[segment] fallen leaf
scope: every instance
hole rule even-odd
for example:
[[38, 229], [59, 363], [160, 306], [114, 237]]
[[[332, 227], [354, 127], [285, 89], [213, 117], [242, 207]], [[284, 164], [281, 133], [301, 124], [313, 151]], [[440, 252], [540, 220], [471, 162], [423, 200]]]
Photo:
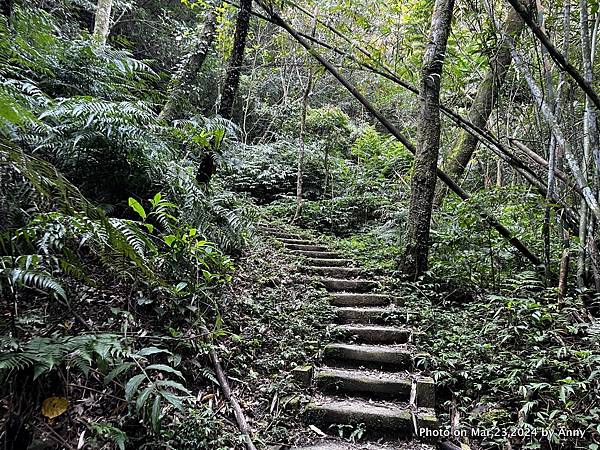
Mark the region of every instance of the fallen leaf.
[[309, 425], [309, 428], [313, 431], [319, 435], [323, 437], [325, 437], [327, 436], [326, 433], [325, 433], [317, 427], [313, 425]]
[[59, 416], [63, 414], [67, 409], [69, 405], [69, 401], [64, 397], [49, 397], [42, 402], [42, 406], [41, 411], [43, 416], [51, 419]]
[[85, 444], [85, 438], [86, 430], [83, 430], [80, 435], [79, 438], [78, 443], [77, 450], [80, 450], [84, 448]]

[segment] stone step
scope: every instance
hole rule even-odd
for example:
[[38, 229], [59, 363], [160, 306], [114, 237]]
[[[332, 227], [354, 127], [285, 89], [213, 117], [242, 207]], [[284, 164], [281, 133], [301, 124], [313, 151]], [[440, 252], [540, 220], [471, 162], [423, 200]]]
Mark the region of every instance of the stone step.
[[364, 325], [346, 324], [335, 328], [350, 336], [355, 336], [358, 342], [376, 344], [404, 344], [408, 341], [411, 331], [410, 329], [390, 326], [376, 325]]
[[339, 322], [346, 323], [384, 323], [386, 318], [389, 314], [397, 312], [398, 310], [380, 307], [357, 307], [353, 306], [351, 307], [341, 307], [335, 308], [336, 317]]
[[360, 399], [345, 400], [333, 398], [324, 398], [315, 400], [307, 405], [305, 413], [306, 420], [310, 423], [317, 424], [323, 429], [323, 425], [334, 424], [342, 424], [355, 425], [364, 424], [368, 435], [380, 434], [379, 435], [409, 438], [413, 433], [413, 424], [412, 415], [407, 405], [399, 404], [373, 403]]
[[[393, 399], [410, 402], [413, 381], [410, 377], [387, 372], [358, 370], [354, 369], [322, 368], [316, 373], [314, 380], [317, 387], [324, 392], [333, 392], [366, 396], [370, 398], [381, 399]], [[435, 385], [432, 377], [419, 377], [415, 379], [416, 389], [415, 406], [435, 409]]]
[[328, 247], [320, 245], [316, 245], [294, 244], [290, 244], [284, 243], [284, 245], [287, 249], [294, 250], [310, 251], [317, 252], [324, 252], [328, 250]]
[[[292, 447], [292, 449], [297, 450], [393, 450], [389, 447], [374, 446], [366, 443], [362, 443], [359, 445], [355, 445], [347, 443], [339, 443], [331, 441], [323, 441], [321, 442], [313, 443], [312, 445], [299, 447]], [[269, 448], [267, 450], [283, 450], [284, 447], [280, 446]]]
[[[394, 442], [393, 447], [388, 445], [383, 445], [371, 442], [361, 441], [360, 443], [352, 444], [348, 442], [339, 442], [330, 437], [330, 439], [314, 442], [312, 444], [299, 447], [298, 446], [290, 447], [294, 450], [436, 450], [436, 447], [428, 445], [411, 443], [409, 442]], [[267, 448], [267, 450], [284, 450], [288, 447], [276, 446], [278, 447]]]
[[306, 267], [306, 269], [312, 272], [318, 273], [329, 277], [340, 278], [348, 278], [357, 277], [361, 274], [361, 270], [357, 268], [349, 267], [334, 267], [315, 266], [311, 265]]
[[315, 377], [315, 382], [318, 388], [325, 392], [333, 392], [366, 395], [375, 398], [381, 398], [396, 399], [408, 402], [410, 398], [412, 386], [412, 382], [410, 378], [391, 373], [332, 368], [326, 368], [318, 371]]
[[390, 346], [378, 345], [356, 344], [339, 344], [329, 344], [324, 347], [324, 357], [327, 361], [331, 361], [342, 364], [345, 366], [360, 366], [382, 368], [387, 368], [391, 370], [411, 370], [413, 365], [412, 353], [408, 350], [406, 346]]
[[[296, 446], [291, 448], [295, 450], [436, 450], [436, 447], [431, 445], [426, 445], [422, 443], [415, 444], [414, 442], [394, 442], [393, 447], [370, 442], [362, 442], [355, 444], [331, 439], [317, 441], [300, 447]], [[281, 445], [276, 447], [269, 448], [266, 450], [285, 450]]]
[[392, 299], [387, 295], [379, 294], [357, 293], [332, 293], [330, 299], [330, 303], [335, 306], [380, 306], [389, 305]]
[[309, 258], [308, 263], [312, 266], [330, 267], [337, 266], [335, 267], [342, 266], [348, 266], [352, 264], [352, 260], [347, 259], [335, 258]]
[[372, 280], [354, 279], [321, 278], [317, 280], [322, 283], [328, 291], [338, 291], [361, 292], [369, 291], [378, 287], [378, 283]]
[[286, 238], [281, 238], [279, 239], [282, 243], [286, 244], [290, 244], [309, 245], [317, 245], [311, 240], [306, 239]]
[[259, 231], [269, 235], [278, 239], [286, 239], [299, 240], [304, 239], [302, 236], [295, 234], [283, 231], [279, 231], [267, 230], [260, 228], [259, 227]]
[[313, 251], [299, 250], [295, 250], [294, 253], [308, 258], [329, 259], [333, 259], [338, 258], [338, 256], [335, 252], [325, 251]]

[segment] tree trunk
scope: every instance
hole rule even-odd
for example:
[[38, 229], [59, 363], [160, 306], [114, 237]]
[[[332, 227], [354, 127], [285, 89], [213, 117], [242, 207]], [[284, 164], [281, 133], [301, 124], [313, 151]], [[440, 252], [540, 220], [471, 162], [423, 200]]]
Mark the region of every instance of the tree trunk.
[[[497, 102], [500, 89], [503, 84], [512, 61], [509, 45], [505, 39], [501, 39], [495, 55], [490, 61], [490, 66], [483, 80], [479, 86], [468, 115], [468, 120], [479, 128], [485, 129], [490, 115]], [[451, 153], [450, 158], [445, 168], [446, 173], [453, 178], [460, 179], [476, 148], [479, 138], [463, 129], [459, 139]], [[503, 25], [503, 31], [517, 41], [524, 27], [524, 23], [515, 9], [511, 8]], [[440, 186], [436, 194], [435, 205], [440, 206], [447, 192], [447, 188]]]
[[570, 256], [568, 248], [565, 248], [562, 254], [560, 264], [560, 271], [558, 288], [559, 298], [562, 301], [565, 297], [567, 292], [568, 282], [568, 272], [569, 266]]
[[416, 153], [411, 184], [411, 195], [407, 228], [407, 242], [404, 260], [401, 265], [405, 273], [415, 278], [423, 274], [428, 269], [428, 263], [430, 228], [433, 200], [437, 178], [436, 173], [440, 142], [440, 130], [441, 126], [439, 97], [443, 64], [445, 58], [448, 36], [450, 32], [454, 0], [436, 0], [433, 13], [430, 35], [423, 61], [421, 89], [421, 96], [423, 100], [419, 120], [419, 140]]
[[203, 24], [198, 26], [197, 40], [191, 53], [188, 54], [177, 74], [173, 76], [168, 94], [168, 98], [158, 118], [169, 121], [173, 119], [178, 108], [185, 94], [193, 84], [202, 67], [214, 40], [216, 34], [217, 18], [216, 10], [222, 2], [218, 2], [214, 7], [209, 7]]
[[[585, 177], [589, 177], [589, 163], [592, 159], [592, 155], [597, 152], [597, 140], [596, 117], [595, 111], [592, 107], [590, 101], [590, 97], [586, 95], [586, 100], [583, 121], [583, 143], [584, 153], [582, 163], [582, 170]], [[581, 205], [579, 239], [579, 248], [577, 264], [577, 282], [579, 290], [585, 288], [587, 276], [588, 240], [588, 228], [591, 222], [588, 216], [588, 209], [586, 203], [582, 201]], [[579, 0], [580, 12], [581, 49], [583, 72], [584, 79], [591, 84], [593, 80], [593, 75], [591, 59], [590, 34], [588, 24], [588, 4], [586, 0]]]
[[102, 45], [105, 45], [110, 31], [111, 12], [113, 3], [113, 0], [98, 0], [96, 10], [94, 27], [93, 36], [96, 41]]
[[252, 9], [252, 0], [241, 0], [239, 12], [237, 17], [233, 48], [226, 75], [219, 107], [219, 113], [224, 117], [228, 119], [232, 118], [233, 105], [236, 93], [239, 85], [240, 73], [243, 62], [246, 43]]
[[[300, 217], [302, 209], [303, 180], [305, 151], [305, 131], [306, 119], [309, 97], [312, 90], [314, 77], [314, 70], [310, 66], [306, 88], [303, 94], [302, 101], [302, 106], [300, 128], [300, 138], [298, 156], [297, 179], [296, 208], [292, 223], [293, 223]], [[316, 32], [317, 20], [317, 12], [315, 9], [312, 28], [312, 36], [314, 36]]]
[[[551, 257], [551, 214], [552, 210], [551, 206], [556, 188], [556, 150], [557, 144], [554, 135], [551, 135], [550, 143], [548, 149], [547, 193], [546, 198], [546, 205], [544, 209], [544, 220], [542, 230], [544, 245], [544, 265], [547, 274], [550, 273]], [[561, 87], [563, 79], [563, 72], [560, 72], [558, 82], [558, 92], [555, 92], [548, 52], [546, 48], [542, 46], [542, 57], [547, 90], [547, 97], [551, 104], [552, 110], [555, 115], [559, 116], [561, 109]], [[563, 53], [567, 56], [569, 48], [569, 34], [570, 6], [569, 2], [565, 2], [563, 9]], [[543, 10], [540, 8], [538, 13], [540, 24], [544, 26]]]

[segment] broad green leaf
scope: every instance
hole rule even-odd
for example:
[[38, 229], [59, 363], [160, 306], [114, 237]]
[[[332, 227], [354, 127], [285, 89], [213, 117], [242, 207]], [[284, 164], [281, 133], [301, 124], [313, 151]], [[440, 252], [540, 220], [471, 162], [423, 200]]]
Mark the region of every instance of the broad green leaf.
[[160, 426], [161, 410], [161, 397], [157, 395], [154, 401], [151, 413], [151, 416], [152, 426], [155, 431], [159, 431]]
[[144, 220], [148, 217], [142, 205], [135, 199], [130, 197], [128, 201], [130, 207]]
[[146, 374], [139, 374], [129, 379], [125, 387], [125, 397], [128, 402], [130, 402], [140, 385], [146, 378]]
[[149, 370], [157, 370], [165, 372], [172, 373], [178, 376], [183, 379], [185, 379], [180, 371], [177, 370], [167, 365], [163, 364], [153, 364], [148, 366], [144, 369]]
[[123, 363], [118, 366], [109, 372], [109, 373], [104, 379], [104, 384], [108, 384], [121, 374], [125, 372], [135, 364], [132, 363]]
[[144, 356], [142, 357], [148, 356], [154, 354], [162, 353], [171, 354], [170, 350], [162, 349], [153, 346], [151, 347], [147, 347], [140, 350], [137, 353], [138, 356]]

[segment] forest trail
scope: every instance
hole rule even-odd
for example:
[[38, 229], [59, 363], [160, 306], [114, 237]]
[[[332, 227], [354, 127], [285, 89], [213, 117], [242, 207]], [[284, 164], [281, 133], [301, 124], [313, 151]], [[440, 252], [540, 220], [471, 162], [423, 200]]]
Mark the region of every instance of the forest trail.
[[[304, 268], [311, 278], [323, 285], [329, 295], [329, 301], [334, 309], [336, 319], [335, 330], [342, 336], [337, 342], [323, 346], [322, 367], [300, 366], [293, 370], [294, 377], [306, 387], [314, 389], [315, 395], [301, 410], [305, 422], [326, 432], [331, 425], [364, 428], [366, 438], [379, 442], [395, 441], [393, 448], [425, 449], [430, 448], [420, 436], [424, 429], [436, 429], [438, 424], [435, 414], [435, 386], [432, 378], [421, 375], [414, 367], [414, 357], [418, 351], [414, 343], [415, 329], [386, 325], [386, 318], [399, 310], [402, 300], [386, 294], [377, 281], [364, 277], [364, 271], [348, 259], [344, 259], [318, 242], [267, 224], [261, 224], [259, 230], [280, 243], [290, 252], [304, 259]], [[334, 440], [325, 439], [302, 448], [306, 450], [336, 450], [358, 448], [380, 448], [368, 443], [362, 443], [356, 447]], [[398, 439], [406, 442], [398, 445]]]

